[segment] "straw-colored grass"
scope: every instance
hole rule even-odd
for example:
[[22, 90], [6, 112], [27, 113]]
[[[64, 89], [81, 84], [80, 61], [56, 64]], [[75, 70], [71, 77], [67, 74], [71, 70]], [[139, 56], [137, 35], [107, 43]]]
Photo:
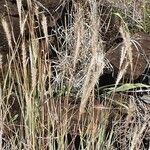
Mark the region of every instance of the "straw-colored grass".
[[[38, 10], [31, 0], [27, 0], [28, 10], [23, 10], [22, 1], [17, 0], [17, 6], [19, 17], [19, 23], [20, 33], [16, 42], [12, 41], [13, 36], [11, 22], [2, 17], [1, 21], [8, 43], [10, 51], [7, 63], [3, 64], [0, 57], [0, 64], [2, 64], [0, 68], [1, 79], [0, 86], [0, 149], [8, 149], [17, 150], [21, 149], [34, 150], [44, 150], [48, 149], [53, 150], [75, 150], [73, 149], [100, 150], [129, 149], [133, 150], [144, 149], [147, 141], [150, 130], [149, 124], [150, 120], [149, 115], [149, 106], [140, 100], [135, 91], [131, 96], [125, 89], [120, 92], [107, 92], [107, 86], [103, 93], [99, 95], [95, 92], [99, 89], [96, 89], [99, 79], [104, 73], [107, 64], [105, 58], [105, 43], [101, 34], [101, 30], [104, 25], [100, 17], [101, 16], [98, 5], [101, 1], [90, 0], [85, 3], [84, 1], [77, 3], [73, 1], [73, 9], [65, 20], [65, 25], [56, 25], [53, 29], [52, 34], [49, 34], [48, 16]], [[130, 39], [130, 32], [128, 29], [128, 23], [125, 19], [124, 12], [121, 14], [120, 9], [126, 11], [124, 8], [128, 7], [128, 2], [124, 2], [124, 7], [118, 9], [118, 4], [114, 2], [111, 5], [122, 15], [122, 26], [120, 26], [120, 32], [123, 38], [123, 46], [121, 51], [120, 66], [116, 82], [113, 88], [117, 88], [120, 84], [128, 66], [131, 68], [131, 82], [133, 68], [131, 44]], [[133, 19], [137, 17], [133, 5], [134, 16], [129, 16]], [[111, 25], [109, 20], [105, 30]], [[127, 17], [132, 13], [127, 11]], [[69, 136], [73, 139], [69, 142]], [[145, 144], [143, 140], [146, 140]]]

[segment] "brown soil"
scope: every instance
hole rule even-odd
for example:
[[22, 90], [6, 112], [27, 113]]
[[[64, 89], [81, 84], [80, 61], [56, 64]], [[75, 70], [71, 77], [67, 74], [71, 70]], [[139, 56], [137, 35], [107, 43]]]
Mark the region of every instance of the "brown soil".
[[[132, 74], [133, 72], [133, 78], [134, 80], [138, 78], [144, 71], [145, 70], [147, 65], [150, 58], [150, 35], [143, 33], [137, 33], [133, 35], [132, 40], [132, 47], [133, 65], [133, 69]], [[121, 51], [123, 46], [123, 44], [118, 45], [114, 49], [110, 49], [106, 54], [106, 57], [110, 62], [113, 66], [117, 74], [117, 72], [118, 72], [120, 68], [119, 69], [121, 55]], [[127, 79], [128, 78], [131, 78], [131, 71], [130, 64], [125, 75]], [[125, 63], [128, 60], [124, 60]]]

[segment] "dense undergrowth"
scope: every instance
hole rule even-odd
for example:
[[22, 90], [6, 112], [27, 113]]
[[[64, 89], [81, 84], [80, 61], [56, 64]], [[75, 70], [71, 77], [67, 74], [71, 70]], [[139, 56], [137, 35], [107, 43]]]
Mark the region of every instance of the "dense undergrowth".
[[[129, 76], [126, 75], [127, 67], [132, 65], [132, 54], [130, 40], [130, 36], [135, 33], [142, 32], [149, 34], [150, 30], [150, 14], [149, 1], [123, 1], [103, 3], [94, 0], [73, 2], [64, 2], [65, 9], [63, 10], [61, 18], [57, 20], [56, 25], [50, 26], [47, 13], [38, 12], [37, 7], [42, 7], [37, 3], [27, 0], [28, 11], [23, 6], [21, 1], [17, 0], [16, 6], [18, 10], [20, 34], [16, 41], [13, 37], [16, 33], [11, 29], [15, 27], [11, 21], [11, 15], [9, 21], [1, 16], [1, 22], [8, 41], [9, 49], [5, 63], [1, 62], [0, 75], [0, 149], [16, 150], [20, 149], [43, 150], [49, 149], [52, 150], [80, 149], [93, 150], [145, 150], [149, 150], [150, 146], [150, 99], [149, 95], [150, 85], [149, 62], [148, 58], [145, 66], [146, 72], [134, 81], [131, 71]], [[122, 42], [124, 42], [124, 50], [126, 54], [120, 58], [120, 68], [116, 71], [105, 56], [108, 50]], [[124, 63], [125, 57], [129, 58]], [[44, 5], [43, 11], [47, 11]]]

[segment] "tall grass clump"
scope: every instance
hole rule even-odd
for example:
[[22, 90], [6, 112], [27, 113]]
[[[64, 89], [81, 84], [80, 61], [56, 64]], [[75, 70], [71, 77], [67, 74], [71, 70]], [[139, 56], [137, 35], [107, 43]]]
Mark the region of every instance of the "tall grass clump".
[[[20, 149], [43, 150], [48, 149], [52, 150], [81, 149], [93, 150], [110, 149], [142, 149], [144, 144], [143, 139], [148, 139], [149, 123], [149, 108], [146, 104], [141, 102], [137, 95], [128, 95], [128, 91], [124, 89], [120, 92], [115, 91], [102, 93], [101, 95], [97, 95], [96, 90], [100, 78], [104, 73], [107, 63], [105, 56], [105, 43], [101, 34], [104, 23], [102, 20], [100, 12], [100, 1], [93, 0], [78, 2], [80, 1], [70, 3], [62, 1], [62, 5], [65, 9], [62, 20], [57, 22], [54, 27], [49, 26], [48, 15], [42, 12], [48, 10], [43, 6], [44, 11], [40, 11], [39, 7], [43, 4], [35, 1], [27, 0], [27, 10], [24, 9], [22, 1], [17, 0], [18, 17], [18, 21], [20, 33], [17, 39], [13, 38], [15, 34], [13, 31], [13, 22], [3, 19], [1, 20], [8, 43], [10, 52], [7, 57], [7, 61], [0, 69], [1, 78], [0, 87], [0, 149], [9, 149], [16, 150]], [[121, 80], [126, 71], [126, 67], [130, 66], [132, 73], [132, 52], [130, 42], [130, 34], [124, 23], [119, 30], [124, 40], [120, 62], [120, 68], [116, 82], [114, 86], [116, 89], [120, 84]], [[127, 63], [123, 63], [127, 57]], [[110, 28], [108, 23], [106, 28]]]

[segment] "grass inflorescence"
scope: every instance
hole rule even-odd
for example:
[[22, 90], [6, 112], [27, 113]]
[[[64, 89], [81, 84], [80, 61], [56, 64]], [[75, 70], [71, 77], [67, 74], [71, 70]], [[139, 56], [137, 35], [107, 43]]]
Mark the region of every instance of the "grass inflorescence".
[[[105, 2], [93, 0], [85, 1], [63, 1], [57, 2], [33, 1], [29, 0], [25, 1], [16, 0], [14, 4], [18, 15], [14, 16], [9, 9], [9, 6], [6, 2], [7, 10], [7, 15], [2, 16], [0, 26], [3, 30], [8, 45], [6, 51], [0, 49], [0, 145], [0, 149], [9, 149], [16, 150], [20, 149], [43, 150], [47, 149], [54, 150], [78, 149], [97, 150], [110, 149], [108, 150], [121, 149], [127, 150], [142, 149], [148, 149], [150, 145], [149, 141], [150, 127], [150, 118], [149, 103], [150, 99], [144, 100], [141, 95], [149, 95], [150, 90], [149, 85], [149, 53], [147, 58], [145, 67], [147, 70], [144, 76], [140, 76], [140, 81], [144, 81], [144, 83], [135, 83], [134, 65], [134, 55], [131, 41], [134, 28], [130, 29], [131, 25], [130, 19], [137, 25], [139, 24], [141, 28], [136, 32], [149, 32], [149, 8], [145, 7], [148, 2], [144, 1], [136, 2], [143, 5], [136, 5], [133, 1], [111, 2]], [[110, 60], [105, 57], [107, 52], [120, 44], [122, 45], [118, 62], [119, 66], [116, 69], [116, 64], [112, 65]], [[110, 77], [113, 78], [113, 83], [109, 83]], [[106, 79], [102, 77], [109, 75]], [[140, 6], [143, 8], [135, 8]], [[18, 16], [17, 23], [15, 22]]]

